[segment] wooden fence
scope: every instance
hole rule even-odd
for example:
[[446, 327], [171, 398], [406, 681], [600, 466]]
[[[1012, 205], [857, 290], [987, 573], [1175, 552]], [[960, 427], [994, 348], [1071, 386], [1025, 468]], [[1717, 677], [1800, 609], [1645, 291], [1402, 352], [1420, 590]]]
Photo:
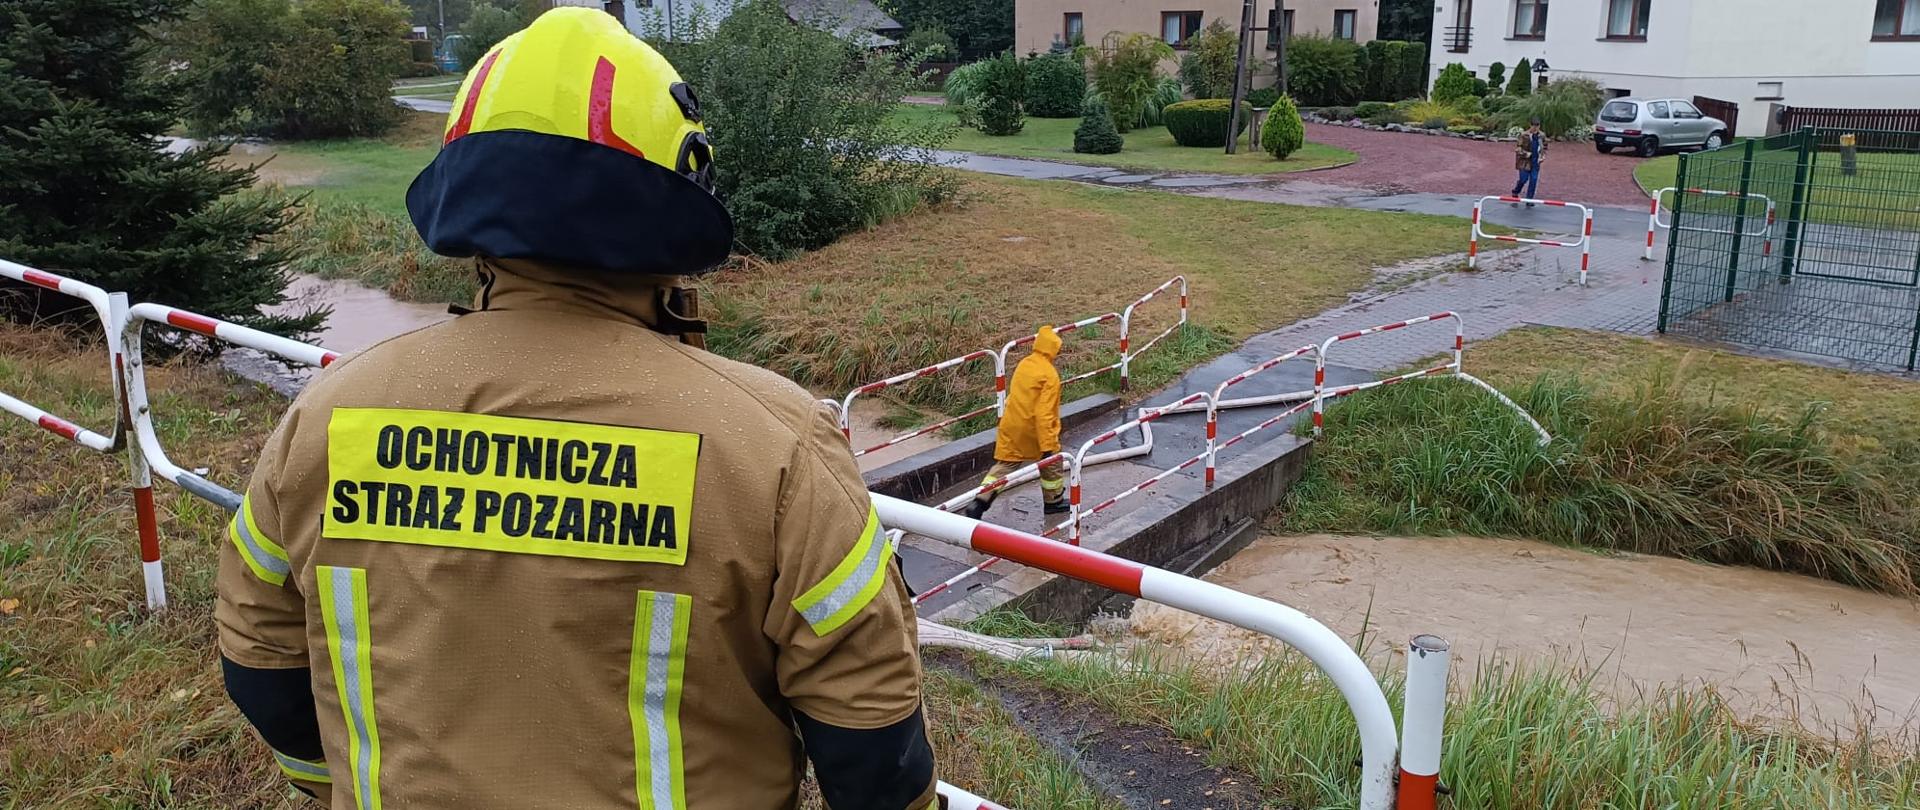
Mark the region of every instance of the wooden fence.
[[1738, 124], [1740, 108], [1737, 103], [1697, 95], [1692, 98], [1693, 105], [1707, 116], [1719, 119], [1727, 124], [1727, 131], [1730, 136], [1739, 133]]
[[1826, 129], [1853, 129], [1889, 132], [1909, 132], [1920, 133], [1920, 109], [1858, 109], [1795, 107], [1780, 107], [1780, 131], [1792, 131], [1807, 127]]

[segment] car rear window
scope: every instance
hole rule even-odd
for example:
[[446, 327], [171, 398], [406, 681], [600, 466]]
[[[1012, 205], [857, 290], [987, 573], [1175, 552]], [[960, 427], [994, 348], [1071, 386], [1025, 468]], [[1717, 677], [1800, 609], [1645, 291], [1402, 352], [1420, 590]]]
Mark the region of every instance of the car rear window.
[[1637, 105], [1631, 102], [1613, 101], [1604, 106], [1600, 114], [1600, 119], [1604, 121], [1625, 123], [1635, 121], [1637, 117]]

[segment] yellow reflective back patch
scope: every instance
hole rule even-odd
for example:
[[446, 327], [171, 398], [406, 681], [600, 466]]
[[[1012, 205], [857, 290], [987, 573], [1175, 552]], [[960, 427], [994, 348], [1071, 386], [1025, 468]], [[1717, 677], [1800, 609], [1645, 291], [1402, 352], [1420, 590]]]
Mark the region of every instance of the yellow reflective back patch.
[[423, 410], [343, 408], [333, 410], [328, 429], [328, 501], [322, 529], [326, 537], [619, 561], [685, 564], [701, 436], [695, 434], [593, 424]]

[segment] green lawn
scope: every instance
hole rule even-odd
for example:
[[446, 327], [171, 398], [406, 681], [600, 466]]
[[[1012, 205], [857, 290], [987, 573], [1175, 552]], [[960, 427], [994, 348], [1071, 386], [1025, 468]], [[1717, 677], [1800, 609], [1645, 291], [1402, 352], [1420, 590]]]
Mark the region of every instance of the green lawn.
[[[1861, 153], [1855, 174], [1844, 174], [1838, 152], [1821, 151], [1814, 153], [1805, 182], [1809, 192], [1805, 221], [1900, 230], [1920, 230], [1920, 153]], [[1744, 181], [1748, 191], [1773, 198], [1782, 221], [1789, 217], [1799, 169], [1797, 150], [1756, 150], [1756, 157]], [[1742, 161], [1735, 146], [1718, 153], [1694, 153], [1688, 156], [1688, 187], [1738, 191], [1742, 186]], [[1635, 179], [1648, 191], [1676, 186], [1681, 155], [1668, 155], [1643, 162], [1634, 169]]]
[[259, 170], [262, 181], [311, 194], [315, 201], [360, 204], [385, 213], [405, 216], [404, 194], [413, 177], [433, 159], [440, 145], [444, 115], [409, 111], [395, 131], [383, 137], [279, 143], [234, 153], [235, 159], [256, 163], [266, 160]]
[[1276, 161], [1266, 153], [1251, 148], [1243, 136], [1241, 153], [1229, 156], [1220, 148], [1179, 147], [1164, 127], [1146, 127], [1126, 134], [1124, 151], [1111, 155], [1085, 155], [1072, 152], [1073, 135], [1080, 119], [1027, 118], [1023, 131], [1013, 136], [988, 136], [973, 128], [959, 128], [956, 117], [943, 106], [902, 104], [895, 115], [903, 122], [943, 124], [958, 128], [949, 148], [972, 153], [1100, 165], [1132, 170], [1230, 174], [1268, 174], [1297, 172], [1343, 164], [1356, 159], [1351, 152], [1309, 142], [1285, 161]]

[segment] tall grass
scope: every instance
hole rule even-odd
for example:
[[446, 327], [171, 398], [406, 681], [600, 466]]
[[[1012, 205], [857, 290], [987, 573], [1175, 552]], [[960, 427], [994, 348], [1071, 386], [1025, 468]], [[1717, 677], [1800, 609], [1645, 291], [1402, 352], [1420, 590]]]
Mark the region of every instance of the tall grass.
[[[1895, 746], [1866, 735], [1832, 742], [1743, 726], [1711, 692], [1667, 691], [1642, 699], [1610, 700], [1591, 687], [1592, 674], [1553, 666], [1528, 667], [1483, 660], [1471, 681], [1457, 685], [1447, 713], [1441, 780], [1453, 790], [1451, 807], [1502, 810], [1585, 810], [1589, 808], [1912, 808], [1920, 798], [1920, 765]], [[1343, 698], [1310, 661], [1291, 651], [1225, 668], [1218, 662], [1198, 662], [1166, 648], [1145, 647], [1124, 656], [1044, 660], [1005, 665], [1064, 694], [1083, 697], [1116, 713], [1165, 725], [1185, 739], [1203, 743], [1218, 760], [1247, 770], [1288, 801], [1302, 807], [1351, 808], [1357, 803], [1359, 737]], [[1381, 678], [1386, 694], [1399, 695], [1403, 681], [1390, 671]]]
[[1604, 397], [1567, 378], [1543, 377], [1512, 395], [1557, 437], [1543, 449], [1516, 416], [1480, 391], [1447, 379], [1374, 390], [1330, 407], [1327, 429], [1304, 478], [1289, 497], [1284, 524], [1294, 531], [1376, 531], [1409, 534], [1463, 533], [1522, 536], [1564, 544], [1672, 556], [1791, 572], [1898, 594], [1913, 594], [1920, 571], [1920, 466], [1891, 459], [1879, 464], [1840, 457], [1815, 408], [1788, 422], [1764, 416], [1754, 409], [1709, 404], [1684, 395], [1683, 382], [1663, 373], [1628, 396]]
[[385, 291], [402, 300], [454, 303], [470, 302], [476, 285], [472, 261], [439, 256], [428, 250], [407, 218], [365, 204], [308, 199], [289, 228], [279, 237], [298, 247], [296, 259], [288, 264], [291, 271], [326, 278], [347, 279]]

